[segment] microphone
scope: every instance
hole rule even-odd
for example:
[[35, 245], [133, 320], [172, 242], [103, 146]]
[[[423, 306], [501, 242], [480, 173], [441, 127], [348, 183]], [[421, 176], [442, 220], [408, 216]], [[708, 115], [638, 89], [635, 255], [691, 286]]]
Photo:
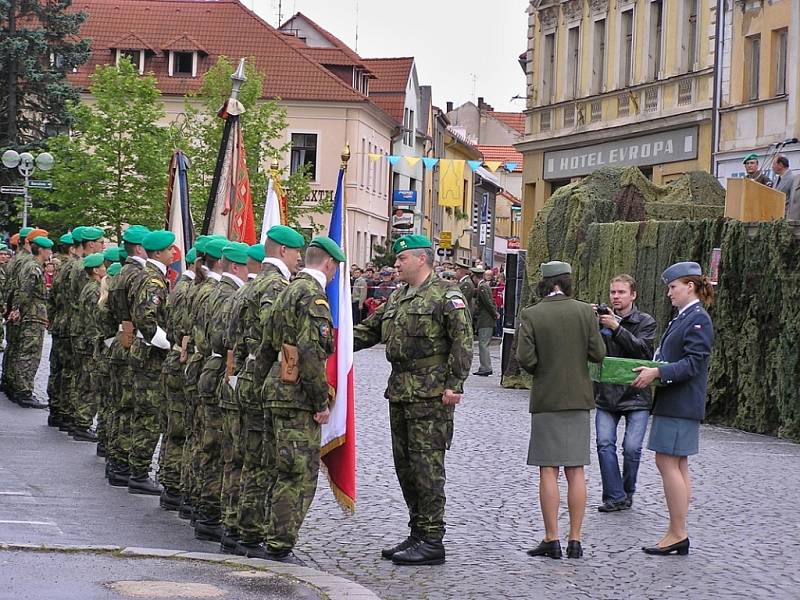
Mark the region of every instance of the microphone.
[[794, 137], [795, 138], [790, 138], [780, 142], [781, 147], [782, 146], [799, 143], [798, 142], [798, 138]]

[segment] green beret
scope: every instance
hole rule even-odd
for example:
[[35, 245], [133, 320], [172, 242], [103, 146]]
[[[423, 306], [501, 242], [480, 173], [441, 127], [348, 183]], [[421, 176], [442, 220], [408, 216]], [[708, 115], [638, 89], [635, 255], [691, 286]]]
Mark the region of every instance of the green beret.
[[195, 248], [191, 248], [186, 254], [185, 258], [185, 262], [189, 264], [193, 264], [197, 259], [197, 251]]
[[230, 242], [226, 239], [214, 238], [207, 241], [205, 249], [205, 253], [209, 256], [215, 259], [221, 259], [223, 250]]
[[75, 243], [73, 237], [70, 233], [66, 233], [59, 238], [59, 242], [63, 245], [72, 245]]
[[122, 265], [119, 263], [115, 262], [109, 266], [107, 270], [107, 274], [112, 277], [117, 275], [120, 271], [122, 269]]
[[81, 233], [82, 237], [82, 241], [96, 241], [102, 238], [104, 234], [104, 231], [98, 227], [84, 227]]
[[0, 251], [3, 251], [8, 249], [8, 247], [5, 243], [1, 243], [0, 241]]
[[302, 235], [290, 227], [282, 225], [273, 225], [267, 232], [267, 237], [276, 242], [287, 247], [297, 249], [303, 248], [305, 244], [305, 240]]
[[346, 257], [343, 251], [332, 239], [326, 236], [317, 236], [310, 242], [309, 247], [317, 247], [324, 250], [333, 258], [338, 262], [346, 262]]
[[40, 236], [33, 239], [31, 242], [42, 248], [52, 248], [54, 244], [48, 237]]
[[250, 247], [247, 244], [240, 242], [230, 242], [223, 248], [222, 253], [224, 258], [239, 265], [246, 265], [248, 257], [247, 253]]
[[401, 237], [396, 240], [393, 246], [393, 252], [398, 253], [408, 250], [426, 248], [432, 248], [432, 244], [429, 238], [424, 235], [406, 235]]
[[148, 228], [142, 225], [130, 225], [125, 231], [122, 236], [123, 242], [136, 245], [142, 245], [144, 238], [150, 231]]
[[119, 250], [119, 262], [122, 263], [128, 258], [128, 254], [124, 248], [125, 247], [120, 247]]
[[175, 242], [175, 234], [170, 231], [164, 230], [158, 230], [147, 233], [144, 237], [141, 244], [146, 251], [160, 251], [169, 248]]
[[120, 247], [107, 247], [103, 253], [104, 260], [111, 262], [120, 262]]
[[34, 230], [34, 227], [24, 227], [19, 230], [19, 237], [24, 240], [30, 232]]
[[82, 226], [74, 227], [71, 233], [73, 241], [76, 244], [82, 242], [83, 239], [82, 234], [84, 227]]
[[248, 257], [253, 260], [257, 262], [262, 262], [265, 257], [265, 250], [263, 244], [255, 244], [250, 246], [247, 252]]
[[83, 265], [84, 269], [89, 268], [94, 268], [98, 267], [102, 265], [104, 261], [104, 253], [93, 253], [83, 258]]
[[200, 235], [195, 241], [195, 247], [197, 253], [205, 254], [206, 245], [209, 240], [208, 235]]
[[745, 163], [751, 160], [755, 160], [758, 161], [760, 156], [756, 153], [750, 153], [744, 158], [742, 162]]
[[550, 262], [540, 264], [541, 274], [543, 278], [547, 278], [565, 274], [571, 274], [572, 270], [569, 263], [558, 261], [548, 261]]

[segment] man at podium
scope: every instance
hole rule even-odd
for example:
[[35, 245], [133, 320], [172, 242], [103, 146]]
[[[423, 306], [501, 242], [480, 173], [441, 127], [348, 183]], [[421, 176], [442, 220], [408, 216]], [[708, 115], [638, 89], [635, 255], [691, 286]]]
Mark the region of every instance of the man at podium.
[[744, 158], [743, 162], [746, 173], [746, 177], [766, 186], [772, 187], [772, 182], [765, 174], [760, 172], [759, 167], [759, 157], [757, 153], [750, 153]]

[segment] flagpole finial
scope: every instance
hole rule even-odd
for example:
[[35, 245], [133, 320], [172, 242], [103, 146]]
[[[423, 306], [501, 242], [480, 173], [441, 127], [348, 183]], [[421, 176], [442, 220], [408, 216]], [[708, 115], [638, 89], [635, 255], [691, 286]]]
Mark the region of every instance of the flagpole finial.
[[349, 144], [346, 144], [342, 151], [341, 156], [341, 168], [347, 170], [347, 165], [351, 155], [350, 150]]
[[275, 172], [279, 171], [279, 162], [277, 158], [273, 158], [273, 159], [271, 163], [271, 172]]
[[245, 58], [241, 58], [236, 72], [231, 75], [232, 85], [231, 98], [238, 99], [238, 97], [241, 87], [246, 80], [245, 69]]

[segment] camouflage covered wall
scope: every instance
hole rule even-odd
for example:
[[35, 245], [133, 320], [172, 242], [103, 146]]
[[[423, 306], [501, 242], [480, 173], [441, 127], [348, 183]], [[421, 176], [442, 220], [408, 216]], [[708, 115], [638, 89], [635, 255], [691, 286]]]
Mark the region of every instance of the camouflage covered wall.
[[[800, 264], [800, 240], [794, 239], [792, 227], [782, 221], [751, 226], [735, 221], [723, 221], [724, 191], [708, 173], [691, 173], [665, 187], [655, 186], [636, 169], [602, 169], [581, 182], [562, 188], [550, 199], [537, 218], [528, 243], [528, 282], [538, 281], [538, 265], [549, 260], [565, 260], [573, 265], [576, 298], [589, 302], [608, 301], [608, 283], [618, 273], [630, 273], [638, 280], [638, 305], [657, 319], [660, 334], [674, 313], [659, 275], [671, 263], [692, 259], [708, 270], [713, 247], [722, 247], [718, 301], [711, 311], [717, 336], [711, 369], [708, 420], [747, 430], [800, 439], [800, 392], [797, 380], [800, 349]], [[513, 366], [504, 374], [503, 384], [510, 387], [525, 385], [525, 379]], [[537, 301], [532, 286], [526, 283], [524, 295], [526, 305]]]

